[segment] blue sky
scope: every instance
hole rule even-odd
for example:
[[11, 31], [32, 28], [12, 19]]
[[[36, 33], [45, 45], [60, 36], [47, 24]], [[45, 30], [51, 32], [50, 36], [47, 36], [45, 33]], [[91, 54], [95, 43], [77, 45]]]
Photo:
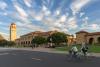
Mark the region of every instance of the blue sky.
[[47, 31], [56, 30], [71, 34], [77, 33], [76, 32], [81, 30], [85, 30], [89, 32], [95, 32], [100, 30], [100, 0], [0, 0], [0, 34], [4, 36], [5, 38], [9, 39], [9, 27], [12, 22], [16, 23], [17, 27], [17, 37], [24, 34], [35, 31]]

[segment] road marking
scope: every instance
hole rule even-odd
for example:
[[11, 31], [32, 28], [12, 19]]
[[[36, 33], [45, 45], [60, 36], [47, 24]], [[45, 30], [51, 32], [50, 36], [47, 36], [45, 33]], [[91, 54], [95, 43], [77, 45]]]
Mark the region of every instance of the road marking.
[[32, 58], [32, 60], [36, 60], [40, 61], [42, 59], [36, 58]]
[[1, 53], [0, 55], [6, 55], [10, 53], [8, 53]]

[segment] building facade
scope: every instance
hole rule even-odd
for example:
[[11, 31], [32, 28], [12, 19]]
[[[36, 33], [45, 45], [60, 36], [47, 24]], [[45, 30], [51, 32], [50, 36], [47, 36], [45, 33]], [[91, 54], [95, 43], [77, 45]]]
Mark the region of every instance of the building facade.
[[82, 44], [84, 42], [88, 44], [96, 44], [94, 43], [99, 44], [100, 44], [100, 32], [95, 32], [91, 33], [84, 31], [80, 31], [76, 33], [76, 43], [78, 44]]
[[27, 46], [31, 46], [32, 44], [31, 43], [32, 39], [36, 36], [42, 36], [46, 38], [48, 37], [52, 34], [56, 32], [57, 31], [53, 31], [45, 32], [36, 31], [34, 32], [33, 32], [20, 36], [21, 37], [15, 40], [15, 41], [17, 45]]
[[74, 42], [76, 42], [76, 38], [72, 35], [68, 35], [67, 38], [68, 42], [67, 40], [67, 44], [68, 46], [73, 45]]
[[16, 37], [16, 24], [14, 23], [13, 22], [10, 26], [10, 41], [15, 41]]

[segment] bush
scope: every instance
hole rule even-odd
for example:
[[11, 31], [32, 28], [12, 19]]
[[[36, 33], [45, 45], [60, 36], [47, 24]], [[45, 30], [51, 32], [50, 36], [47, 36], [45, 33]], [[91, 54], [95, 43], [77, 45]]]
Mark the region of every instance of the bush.
[[55, 43], [55, 45], [59, 45], [63, 43], [67, 43], [67, 34], [60, 32], [55, 32], [57, 33], [53, 33], [51, 36], [52, 43]]
[[32, 44], [35, 45], [36, 43], [36, 46], [40, 46], [39, 45], [47, 43], [47, 39], [44, 37], [41, 36], [37, 36], [32, 39]]
[[3, 40], [0, 41], [0, 46], [4, 47], [7, 46], [11, 47], [12, 46], [16, 45], [15, 42], [11, 41]]

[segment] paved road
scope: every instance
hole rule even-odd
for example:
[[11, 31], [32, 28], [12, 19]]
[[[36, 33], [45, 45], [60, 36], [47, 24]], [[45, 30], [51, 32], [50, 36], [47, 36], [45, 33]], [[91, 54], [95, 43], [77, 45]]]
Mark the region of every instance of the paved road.
[[2, 50], [4, 51], [0, 51], [0, 67], [99, 67], [100, 63], [100, 57], [90, 57], [86, 60], [82, 59], [77, 61], [70, 61], [67, 59], [69, 59], [66, 55], [66, 54], [51, 53], [43, 52], [34, 51], [22, 50], [4, 50], [6, 51]]

